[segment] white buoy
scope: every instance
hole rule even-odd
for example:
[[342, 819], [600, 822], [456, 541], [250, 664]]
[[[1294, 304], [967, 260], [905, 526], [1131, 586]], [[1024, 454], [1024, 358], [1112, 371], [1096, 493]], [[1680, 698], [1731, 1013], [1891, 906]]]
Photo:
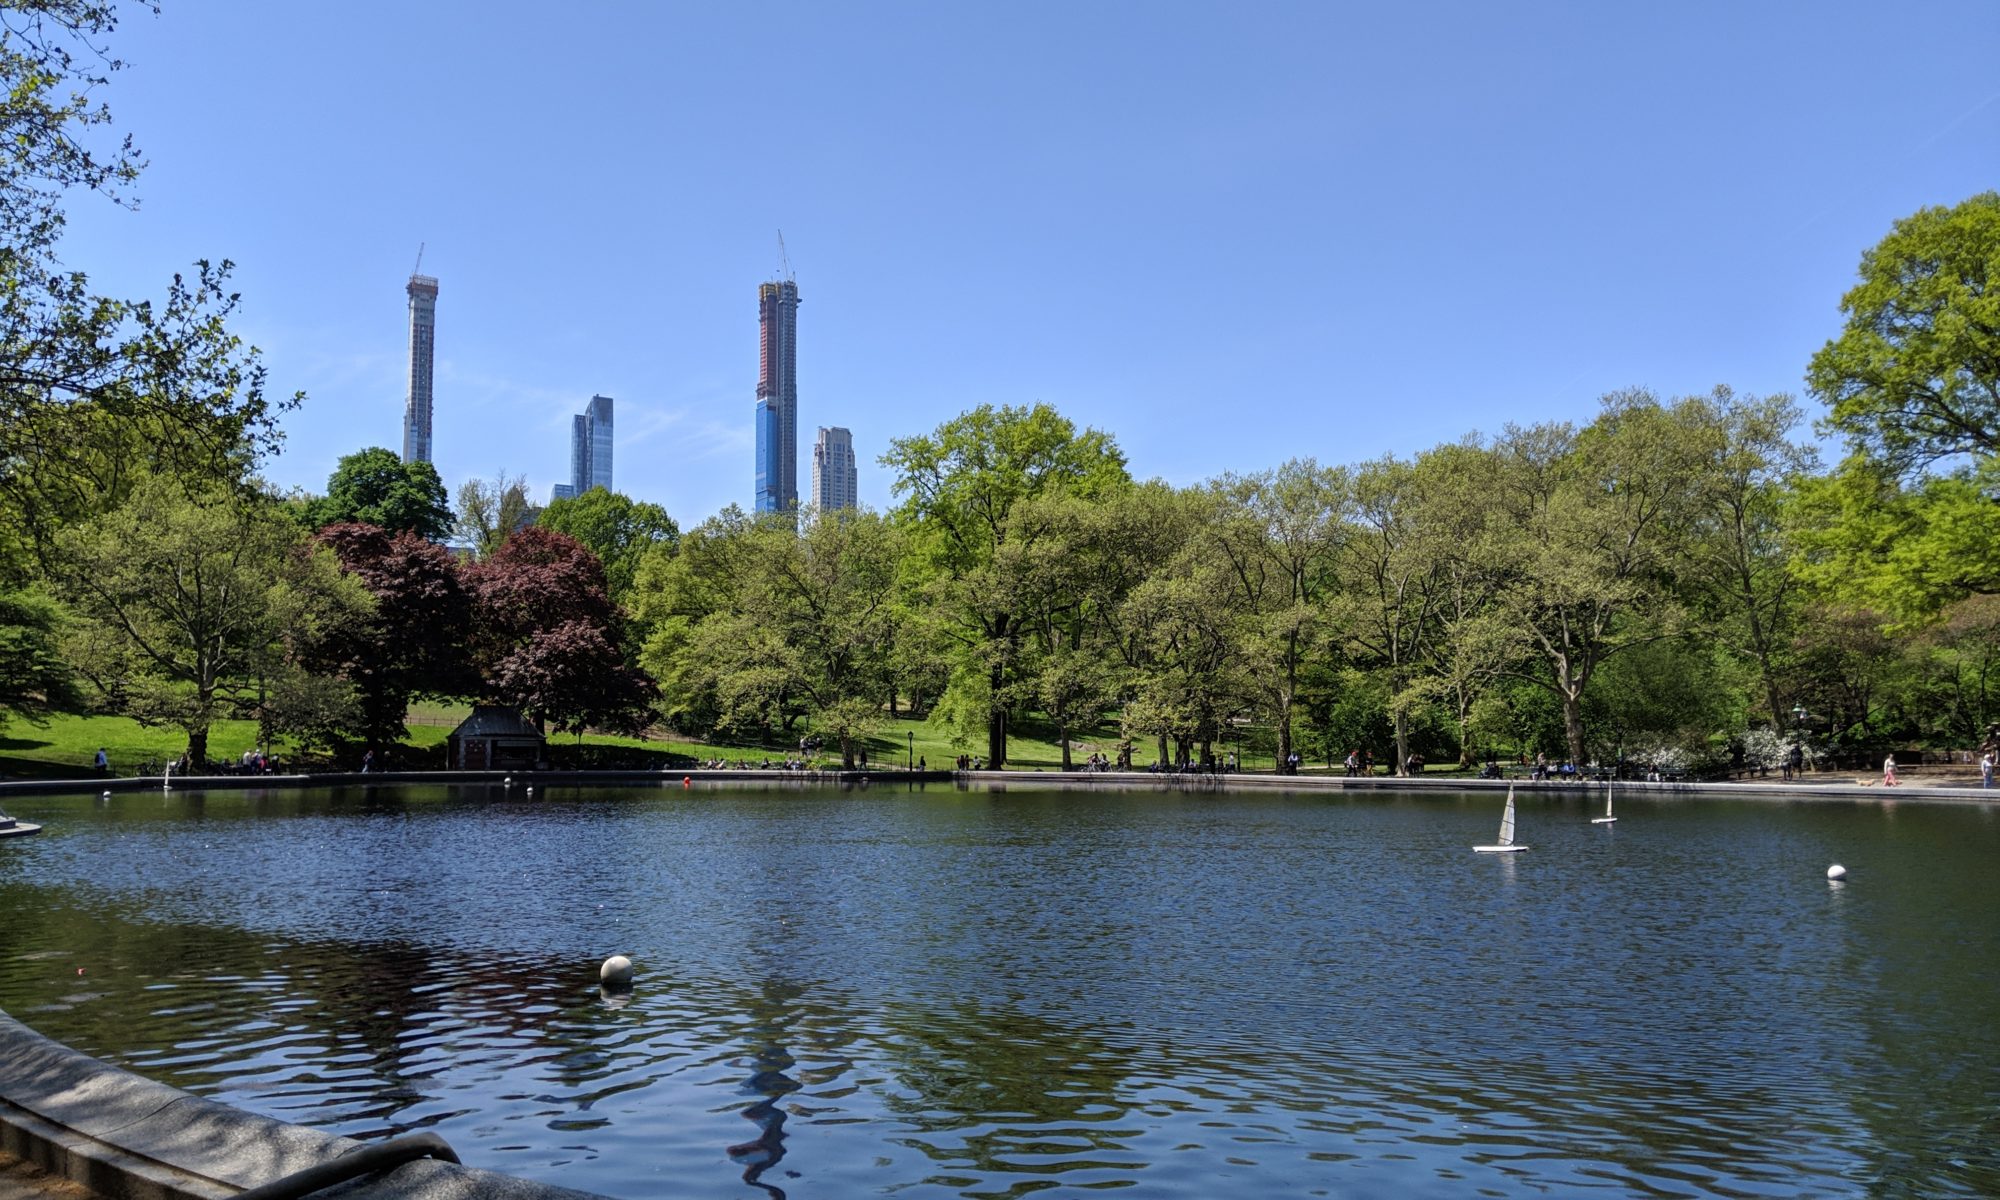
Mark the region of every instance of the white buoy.
[[513, 782], [511, 775], [504, 778], [503, 783], [504, 786], [512, 786]]
[[1846, 868], [1842, 865], [1836, 863], [1827, 868], [1826, 875], [1829, 880], [1836, 881], [1843, 880], [1847, 874]]
[[532, 785], [525, 787], [526, 794], [532, 796], [534, 792], [534, 789]]
[[623, 955], [614, 955], [604, 961], [600, 969], [600, 980], [602, 984], [617, 986], [630, 985], [633, 977], [633, 965], [630, 959]]
[[102, 793], [100, 798], [107, 800], [112, 797], [112, 793], [108, 789]]

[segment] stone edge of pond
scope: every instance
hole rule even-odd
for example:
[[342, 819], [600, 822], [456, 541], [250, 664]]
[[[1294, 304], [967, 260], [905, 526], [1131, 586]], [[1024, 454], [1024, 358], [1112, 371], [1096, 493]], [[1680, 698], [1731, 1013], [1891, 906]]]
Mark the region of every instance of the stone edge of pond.
[[[0, 1149], [110, 1200], [219, 1200], [331, 1159], [361, 1146], [360, 1142], [232, 1108], [107, 1064], [45, 1037], [10, 1016], [0, 1012]], [[325, 1194], [354, 1198], [430, 1200], [591, 1200], [589, 1194], [426, 1158]]]
[[[997, 791], [1009, 784], [1043, 787], [1192, 791], [1275, 790], [1300, 792], [1366, 790], [1486, 792], [1516, 788], [1519, 795], [1591, 793], [1602, 787], [1602, 780], [1483, 780], [1457, 777], [1345, 776], [1335, 773], [1290, 775], [1263, 773], [1198, 774], [1029, 770], [1001, 771], [907, 771], [899, 769], [813, 771], [684, 769], [680, 770], [491, 772], [463, 771], [348, 773], [253, 776], [229, 775], [175, 778], [168, 789], [161, 777], [0, 781], [0, 797], [173, 790], [210, 791], [282, 790], [313, 787], [365, 787], [412, 784], [502, 787], [602, 786], [672, 787], [678, 784], [805, 787], [832, 785], [855, 787], [925, 783], [978, 783]], [[1829, 800], [2000, 803], [2000, 789], [1986, 790], [1972, 784], [1934, 785], [1906, 784], [1890, 790], [1851, 774], [1797, 782], [1767, 779], [1724, 781], [1618, 781], [1621, 794], [1666, 797], [1728, 798], [1767, 801]]]

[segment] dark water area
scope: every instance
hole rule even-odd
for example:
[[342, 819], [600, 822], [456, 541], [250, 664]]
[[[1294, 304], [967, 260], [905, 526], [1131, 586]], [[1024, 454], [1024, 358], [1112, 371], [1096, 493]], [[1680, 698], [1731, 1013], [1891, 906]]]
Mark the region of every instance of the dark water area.
[[[1018, 1196], [1123, 1189], [1136, 1196], [1209, 1197], [1233, 1188], [1275, 1195], [2000, 1195], [2000, 809], [1971, 805], [1621, 799], [1619, 824], [1593, 827], [1582, 798], [1523, 797], [1520, 855], [1473, 855], [1498, 825], [1494, 796], [980, 791], [924, 790], [562, 789], [535, 798], [481, 788], [145, 794], [8, 801], [42, 836], [0, 843], [0, 1007], [51, 1037], [145, 1074], [267, 1115], [361, 1137], [432, 1128], [476, 1165], [622, 1197]], [[622, 951], [639, 967], [630, 995], [602, 995], [596, 965]]]

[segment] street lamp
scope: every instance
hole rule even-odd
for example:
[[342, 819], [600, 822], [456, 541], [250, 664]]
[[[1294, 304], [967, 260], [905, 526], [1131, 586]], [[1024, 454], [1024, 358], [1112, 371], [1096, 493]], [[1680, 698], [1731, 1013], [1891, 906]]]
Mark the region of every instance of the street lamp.
[[1811, 715], [1802, 703], [1796, 703], [1790, 713], [1794, 720], [1793, 733], [1793, 748], [1787, 760], [1785, 773], [1787, 778], [1792, 778], [1797, 774], [1802, 774], [1804, 765], [1802, 744], [1803, 732]]

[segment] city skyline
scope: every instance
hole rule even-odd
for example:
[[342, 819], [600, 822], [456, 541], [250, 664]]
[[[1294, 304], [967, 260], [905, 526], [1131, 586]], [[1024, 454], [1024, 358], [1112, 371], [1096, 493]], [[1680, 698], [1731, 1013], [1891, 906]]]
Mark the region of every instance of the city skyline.
[[[1180, 484], [1271, 469], [1293, 455], [1351, 464], [1521, 422], [1591, 420], [1599, 397], [1622, 388], [1803, 394], [1804, 363], [1836, 330], [1861, 257], [1902, 216], [1990, 189], [2000, 110], [1983, 52], [2000, 38], [2000, 7], [1944, 0], [1910, 14], [1855, 2], [1775, 3], [1736, 9], [1527, 7], [1426, 3], [1365, 10], [1282, 2], [1252, 10], [1112, 4], [1071, 14], [1059, 41], [1032, 10], [900, 7], [888, 38], [833, 10], [640, 9], [608, 14], [535, 22], [523, 8], [400, 7], [363, 0], [338, 11], [225, 3], [124, 13], [105, 101], [149, 162], [129, 208], [79, 199], [70, 206], [61, 255], [105, 295], [153, 295], [197, 258], [233, 260], [238, 334], [263, 350], [270, 394], [306, 393], [266, 474], [277, 487], [322, 490], [339, 457], [406, 419], [411, 390], [407, 311], [383, 300], [417, 248], [454, 294], [435, 345], [432, 461], [447, 484], [525, 473], [537, 497], [563, 481], [580, 377], [619, 400], [620, 491], [664, 506], [687, 526], [746, 498], [746, 286], [784, 276], [777, 227], [813, 296], [805, 418], [848, 427], [869, 458], [978, 404], [1046, 404], [1116, 436], [1136, 475]], [[435, 80], [420, 122], [405, 99], [353, 88], [355, 75]], [[541, 102], [525, 106], [506, 63], [560, 64]], [[861, 502], [893, 505], [891, 471], [863, 470]], [[227, 121], [255, 148], [250, 172], [212, 131]], [[295, 62], [270, 50], [290, 43], [324, 51]], [[535, 171], [516, 169], [522, 140], [539, 148]], [[1925, 55], [1883, 55], [1916, 37]], [[743, 88], [776, 71], [786, 88]]]

